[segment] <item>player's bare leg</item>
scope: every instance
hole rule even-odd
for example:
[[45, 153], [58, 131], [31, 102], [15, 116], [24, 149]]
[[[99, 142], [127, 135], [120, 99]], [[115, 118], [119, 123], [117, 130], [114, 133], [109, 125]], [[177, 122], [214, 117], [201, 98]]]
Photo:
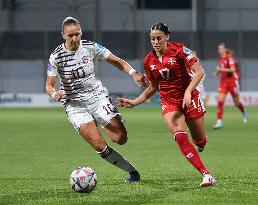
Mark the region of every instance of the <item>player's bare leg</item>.
[[166, 125], [168, 129], [171, 133], [174, 133], [178, 131], [184, 131], [184, 133], [186, 129], [185, 124], [185, 118], [182, 112], [176, 111], [172, 112], [170, 112], [165, 114], [163, 117], [165, 121]]
[[108, 123], [104, 129], [105, 131], [108, 135], [111, 140], [115, 143], [122, 145], [126, 143], [128, 138], [127, 137], [127, 131], [124, 125], [120, 116], [118, 115], [112, 119], [109, 124]]
[[104, 139], [101, 135], [101, 134], [98, 129], [96, 123], [93, 121], [86, 123], [81, 125], [80, 128], [79, 132], [82, 137], [98, 152], [102, 151], [107, 145], [106, 141]]
[[216, 123], [213, 128], [216, 129], [222, 128], [224, 126], [223, 123], [222, 119], [223, 115], [224, 104], [226, 96], [227, 95], [221, 92], [219, 92], [217, 98], [217, 119]]
[[198, 152], [202, 152], [207, 142], [207, 137], [205, 131], [204, 120], [204, 116], [203, 116], [199, 118], [194, 120], [187, 120], [186, 122], [187, 124], [192, 137], [193, 142], [195, 145]]
[[183, 113], [182, 113], [178, 111], [173, 111], [175, 112], [170, 112], [166, 114], [163, 116], [166, 124], [169, 130], [173, 133], [175, 141], [176, 141], [182, 153], [186, 158], [199, 173], [203, 175], [203, 180], [201, 184], [199, 185], [204, 186], [209, 186], [215, 183], [215, 181], [206, 168], [203, 164], [200, 158], [198, 153], [195, 149], [193, 145], [189, 142], [188, 136], [185, 130], [185, 119]]
[[246, 123], [248, 122], [248, 116], [246, 111], [245, 110], [244, 106], [240, 101], [239, 96], [235, 96], [233, 97], [232, 95], [233, 101], [236, 107], [239, 107], [237, 108], [241, 111], [243, 118], [243, 122]]
[[[127, 132], [123, 122], [122, 121], [121, 116], [117, 115], [108, 123], [104, 129], [107, 134], [112, 141], [120, 145], [122, 145], [126, 143], [128, 138], [127, 137]], [[125, 159], [115, 150], [112, 148], [110, 150], [111, 152], [110, 156], [107, 157], [106, 160], [114, 164], [123, 170], [128, 172], [130, 176], [126, 181], [127, 182], [132, 182], [139, 181], [140, 179], [140, 175], [133, 165], [132, 165]]]

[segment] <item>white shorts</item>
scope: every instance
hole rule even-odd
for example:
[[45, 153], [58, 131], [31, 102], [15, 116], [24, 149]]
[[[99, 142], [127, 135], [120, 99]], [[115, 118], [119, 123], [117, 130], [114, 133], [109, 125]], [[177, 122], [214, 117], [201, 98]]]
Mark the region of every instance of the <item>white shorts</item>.
[[119, 115], [121, 116], [117, 109], [112, 103], [109, 97], [103, 97], [102, 99], [90, 105], [88, 103], [77, 101], [71, 101], [67, 104], [66, 113], [68, 117], [68, 119], [72, 124], [77, 131], [78, 133], [82, 124], [84, 124], [88, 123], [92, 121], [96, 121], [102, 128], [106, 126], [115, 116]]

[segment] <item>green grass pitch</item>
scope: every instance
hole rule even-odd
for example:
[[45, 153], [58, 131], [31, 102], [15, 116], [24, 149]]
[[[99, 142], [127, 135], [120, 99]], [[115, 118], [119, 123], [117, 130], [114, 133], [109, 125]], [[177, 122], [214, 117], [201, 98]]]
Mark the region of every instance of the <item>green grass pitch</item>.
[[[192, 168], [181, 154], [176, 144], [167, 130], [160, 114], [160, 108], [146, 108], [124, 109], [120, 110], [126, 122], [129, 140], [126, 145], [120, 146], [114, 144], [108, 140], [111, 146], [120, 152], [140, 170], [142, 179], [139, 183], [126, 184], [122, 181], [127, 177], [127, 173], [123, 172], [102, 160], [95, 152], [74, 130], [66, 118], [65, 112], [61, 109], [0, 109], [0, 204], [16, 204], [43, 205], [47, 204], [60, 205], [82, 204], [97, 205], [103, 204], [108, 205], [131, 205], [150, 204], [154, 205], [167, 204], [258, 204], [258, 107], [248, 107], [249, 117], [249, 123], [244, 125], [239, 111], [233, 107], [225, 107], [224, 129], [214, 131], [212, 127], [215, 121], [216, 111], [214, 107], [207, 108], [206, 118], [206, 128], [209, 139], [207, 146], [201, 157], [208, 169], [213, 173], [217, 180], [217, 184], [213, 187], [203, 188], [199, 187], [202, 177]], [[91, 194], [80, 194], [72, 192], [69, 183], [69, 177], [72, 170], [79, 166], [88, 166], [94, 169], [98, 177], [98, 183], [96, 189]]]

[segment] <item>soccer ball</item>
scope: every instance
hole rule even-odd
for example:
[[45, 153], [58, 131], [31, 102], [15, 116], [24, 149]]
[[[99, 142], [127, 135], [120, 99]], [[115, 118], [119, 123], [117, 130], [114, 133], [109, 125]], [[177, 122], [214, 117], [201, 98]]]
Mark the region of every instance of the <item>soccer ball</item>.
[[87, 167], [77, 167], [71, 174], [70, 179], [70, 183], [73, 190], [73, 191], [81, 193], [88, 193], [92, 191], [93, 191], [96, 186], [97, 182], [97, 177], [95, 173], [91, 168]]

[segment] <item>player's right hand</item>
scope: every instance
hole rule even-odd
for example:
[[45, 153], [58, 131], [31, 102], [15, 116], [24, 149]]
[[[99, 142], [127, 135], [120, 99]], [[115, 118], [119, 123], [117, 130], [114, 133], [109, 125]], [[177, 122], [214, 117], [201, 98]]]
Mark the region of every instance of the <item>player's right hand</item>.
[[186, 106], [188, 109], [191, 105], [191, 101], [192, 103], [191, 98], [191, 92], [189, 92], [185, 91], [184, 97], [183, 100], [182, 106], [183, 110]]
[[144, 88], [144, 89], [148, 87], [149, 83], [145, 74], [140, 73], [136, 72], [135, 71], [132, 75], [135, 82], [140, 86]]
[[134, 105], [132, 101], [132, 100], [125, 98], [118, 98], [115, 100], [115, 104], [120, 107], [130, 108], [134, 107]]
[[62, 97], [64, 94], [62, 90], [57, 90], [59, 91], [54, 91], [56, 92], [52, 95], [52, 99], [57, 100], [55, 101], [60, 101]]
[[148, 86], [149, 88], [150, 83], [147, 78], [146, 74], [143, 74], [141, 81], [141, 85], [145, 90]]

